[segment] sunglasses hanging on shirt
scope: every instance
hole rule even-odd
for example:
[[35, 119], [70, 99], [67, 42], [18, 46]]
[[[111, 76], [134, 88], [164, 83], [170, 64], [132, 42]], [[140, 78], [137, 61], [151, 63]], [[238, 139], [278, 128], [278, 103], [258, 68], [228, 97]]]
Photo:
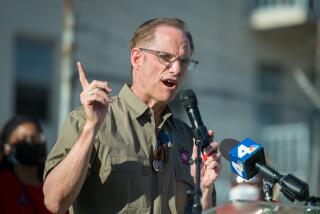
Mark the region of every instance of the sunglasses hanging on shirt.
[[171, 145], [169, 136], [167, 132], [163, 130], [160, 130], [157, 136], [157, 142], [156, 147], [153, 152], [153, 168], [156, 172], [164, 170], [166, 168], [169, 156], [169, 149]]

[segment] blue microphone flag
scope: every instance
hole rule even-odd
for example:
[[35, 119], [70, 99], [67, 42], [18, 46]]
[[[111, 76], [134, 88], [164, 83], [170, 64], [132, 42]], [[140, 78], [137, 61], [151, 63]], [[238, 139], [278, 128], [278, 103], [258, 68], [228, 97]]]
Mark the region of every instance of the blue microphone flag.
[[230, 160], [231, 168], [232, 172], [247, 180], [251, 178], [259, 172], [259, 171], [255, 165], [258, 163], [265, 164], [265, 160], [263, 147], [249, 138], [246, 138], [230, 151], [228, 155]]

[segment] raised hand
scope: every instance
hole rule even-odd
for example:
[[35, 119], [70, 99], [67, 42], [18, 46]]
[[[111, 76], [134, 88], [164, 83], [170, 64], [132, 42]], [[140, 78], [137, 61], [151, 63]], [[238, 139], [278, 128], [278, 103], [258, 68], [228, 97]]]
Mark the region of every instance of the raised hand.
[[79, 77], [82, 88], [82, 91], [80, 95], [80, 100], [85, 112], [86, 116], [87, 123], [91, 124], [97, 129], [98, 129], [106, 116], [107, 108], [110, 102], [112, 102], [111, 98], [109, 97], [109, 93], [113, 90], [109, 87], [108, 82], [93, 80], [90, 84], [87, 80], [83, 65], [79, 62], [77, 62], [77, 65], [79, 73]]

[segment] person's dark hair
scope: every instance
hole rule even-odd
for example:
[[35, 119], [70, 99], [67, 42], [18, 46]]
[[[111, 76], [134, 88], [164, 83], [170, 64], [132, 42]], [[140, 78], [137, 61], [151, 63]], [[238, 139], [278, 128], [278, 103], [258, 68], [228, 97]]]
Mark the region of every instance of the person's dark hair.
[[[1, 148], [3, 153], [4, 145], [9, 142], [9, 140], [12, 133], [18, 126], [24, 123], [32, 123], [36, 126], [39, 133], [42, 133], [43, 131], [42, 127], [39, 121], [36, 117], [30, 116], [21, 115], [17, 115], [8, 120], [5, 124], [1, 130], [0, 137], [0, 150]], [[1, 164], [0, 162], [0, 169], [5, 169], [3, 168], [12, 169], [12, 164], [8, 161], [6, 156], [4, 156], [2, 162]], [[38, 166], [38, 175], [40, 181], [42, 178], [43, 171], [44, 167], [44, 163]]]
[[2, 146], [6, 143], [8, 143], [10, 137], [13, 131], [20, 125], [24, 123], [28, 123], [29, 122], [35, 124], [39, 132], [43, 132], [42, 128], [38, 119], [32, 116], [17, 115], [7, 121], [3, 127], [0, 134], [0, 146]]
[[132, 38], [131, 38], [129, 46], [131, 51], [134, 48], [146, 43], [152, 42], [154, 38], [154, 33], [156, 28], [163, 25], [166, 26], [171, 26], [175, 28], [179, 29], [185, 33], [189, 41], [189, 42], [192, 54], [194, 50], [194, 45], [191, 33], [189, 32], [185, 23], [181, 20], [177, 18], [156, 18], [147, 21], [140, 25], [134, 33]]

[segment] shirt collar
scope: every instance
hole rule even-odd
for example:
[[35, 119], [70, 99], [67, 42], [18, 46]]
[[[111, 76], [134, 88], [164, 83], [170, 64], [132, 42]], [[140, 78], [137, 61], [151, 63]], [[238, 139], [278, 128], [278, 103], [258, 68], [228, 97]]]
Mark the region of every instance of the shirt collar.
[[167, 119], [171, 118], [173, 114], [172, 113], [169, 107], [167, 106], [163, 112], [162, 111], [161, 117], [161, 121], [158, 127], [161, 129], [164, 124], [167, 120]]
[[125, 84], [122, 88], [119, 94], [119, 97], [124, 100], [129, 107], [135, 115], [133, 115], [137, 118], [144, 114], [149, 108], [146, 104], [141, 101], [133, 92], [130, 88], [128, 84]]
[[[149, 113], [150, 115], [150, 108], [136, 96], [130, 88], [128, 84], [125, 84], [122, 88], [119, 94], [119, 97], [124, 100], [129, 107], [135, 115], [134, 114], [135, 118], [137, 118], [145, 114], [145, 113]], [[168, 105], [162, 113], [161, 116], [163, 120], [163, 122], [167, 120], [171, 115], [172, 117], [172, 113]]]

